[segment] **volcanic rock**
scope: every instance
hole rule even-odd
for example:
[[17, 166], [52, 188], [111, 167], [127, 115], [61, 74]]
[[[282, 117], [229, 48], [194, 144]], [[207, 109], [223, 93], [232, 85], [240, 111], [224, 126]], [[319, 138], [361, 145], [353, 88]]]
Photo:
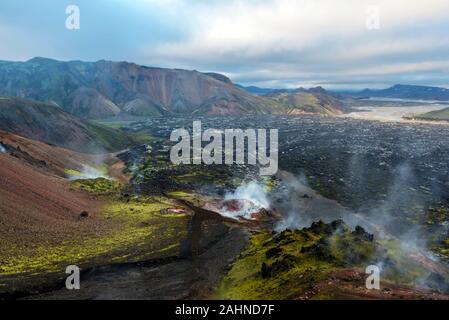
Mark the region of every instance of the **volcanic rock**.
[[80, 219], [84, 219], [89, 217], [89, 213], [86, 211], [82, 211], [80, 214]]

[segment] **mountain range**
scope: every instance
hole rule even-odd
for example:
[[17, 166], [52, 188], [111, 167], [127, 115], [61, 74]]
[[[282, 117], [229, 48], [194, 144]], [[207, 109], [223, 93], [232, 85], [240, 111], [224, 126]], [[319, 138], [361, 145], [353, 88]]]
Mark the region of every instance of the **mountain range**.
[[137, 116], [145, 116], [169, 114], [188, 114], [199, 111], [211, 114], [246, 113], [251, 114], [281, 112], [276, 104], [268, 99], [252, 95], [234, 86], [228, 78], [218, 74], [176, 69], [152, 68], [126, 62], [112, 62], [108, 61], [88, 62], [75, 61], [64, 62], [43, 58], [34, 58], [25, 62], [0, 62], [0, 95], [21, 97], [55, 104], [74, 115], [83, 118], [96, 119], [112, 117], [122, 113]]
[[[399, 99], [424, 100], [449, 101], [449, 89], [439, 87], [429, 86], [411, 85], [397, 84], [384, 89], [369, 89], [369, 88], [359, 91], [326, 91], [327, 94], [335, 96], [339, 98], [345, 97], [368, 98], [394, 98]], [[282, 93], [294, 93], [294, 92], [302, 89], [303, 88], [295, 89], [282, 89], [266, 88], [254, 86], [245, 86], [237, 84], [238, 87], [250, 93], [257, 95], [264, 96]]]
[[421, 100], [428, 100], [445, 101], [449, 101], [449, 89], [439, 87], [397, 84], [391, 87], [384, 89], [378, 90], [366, 89], [359, 92], [354, 93], [350, 94], [351, 96], [362, 97], [369, 97], [392, 98], [400, 99]]
[[[280, 114], [291, 113], [291, 99], [281, 99], [272, 95], [260, 96], [247, 91], [236, 85], [227, 77], [221, 74], [175, 69], [148, 67], [126, 62], [114, 62], [102, 60], [94, 62], [70, 61], [66, 62], [40, 57], [23, 62], [0, 61], [0, 96], [11, 96], [35, 100], [58, 106], [71, 114], [84, 119], [101, 119], [114, 117], [118, 115], [141, 116], [157, 116], [169, 114]], [[323, 112], [320, 102], [327, 93], [321, 91], [316, 99], [307, 99], [307, 103], [316, 104], [312, 109], [309, 105], [303, 107], [308, 110], [318, 110], [318, 113], [332, 113], [334, 106], [326, 107], [327, 111]], [[335, 113], [341, 113], [340, 104], [335, 104]], [[301, 101], [296, 101], [294, 109], [301, 109]], [[311, 90], [308, 95], [315, 96]]]

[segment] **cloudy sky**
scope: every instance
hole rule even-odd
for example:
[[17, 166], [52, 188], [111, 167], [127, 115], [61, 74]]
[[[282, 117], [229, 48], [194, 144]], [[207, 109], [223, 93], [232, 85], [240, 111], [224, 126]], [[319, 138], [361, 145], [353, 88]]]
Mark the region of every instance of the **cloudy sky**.
[[[437, 85], [449, 88], [449, 0], [145, 0], [122, 1], [117, 0], [0, 0], [0, 60], [26, 60], [37, 55], [64, 60], [123, 60], [146, 65], [220, 72], [229, 76], [238, 83], [268, 87], [291, 87], [320, 85], [329, 88], [346, 89], [368, 87], [385, 87], [396, 83]], [[77, 5], [80, 10], [80, 30], [66, 29], [67, 5]]]

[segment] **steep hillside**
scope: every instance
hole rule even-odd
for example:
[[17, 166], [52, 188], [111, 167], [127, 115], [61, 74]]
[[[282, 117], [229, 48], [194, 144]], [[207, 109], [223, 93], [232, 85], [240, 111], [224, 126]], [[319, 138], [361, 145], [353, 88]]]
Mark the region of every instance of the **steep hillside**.
[[58, 176], [64, 178], [79, 178], [103, 176], [107, 176], [119, 181], [126, 182], [130, 179], [126, 175], [122, 173], [123, 164], [115, 156], [115, 154], [85, 154], [55, 146], [44, 142], [30, 139], [0, 130], [0, 144], [3, 149], [3, 154], [8, 154], [13, 157], [21, 160], [31, 166], [36, 170], [48, 174]]
[[106, 118], [114, 116], [121, 112], [120, 108], [116, 106], [113, 102], [106, 98], [102, 95], [96, 90], [91, 88], [81, 87], [72, 93], [69, 97], [71, 103], [67, 109], [67, 111], [79, 117], [84, 118], [96, 119], [99, 118]]
[[318, 87], [319, 88], [313, 88], [308, 90], [300, 88], [291, 92], [285, 91], [275, 92], [265, 95], [270, 98], [285, 108], [285, 113], [292, 114], [307, 114], [311, 113], [313, 114], [336, 115], [344, 113], [344, 107], [341, 102], [322, 88]]
[[5, 97], [0, 97], [0, 129], [26, 137], [42, 141], [73, 150], [92, 153], [101, 153], [107, 151], [114, 151], [126, 147], [132, 140], [122, 133], [116, 130], [85, 122], [64, 111], [60, 108], [52, 104], [39, 102], [17, 98]]
[[42, 58], [35, 58], [25, 62], [12, 62], [0, 61], [0, 95], [13, 96], [55, 103], [74, 115], [84, 118], [95, 119], [111, 117], [120, 113], [129, 113], [133, 115], [160, 115], [165, 113], [188, 114], [195, 112], [202, 112], [210, 114], [271, 113], [281, 112], [273, 102], [265, 98], [255, 96], [234, 86], [229, 78], [219, 74], [175, 69], [152, 68], [126, 62], [99, 61], [94, 63], [77, 61], [65, 62]]
[[[61, 241], [78, 232], [90, 230], [91, 234], [95, 232], [96, 219], [92, 219], [85, 223], [80, 223], [79, 217], [81, 212], [86, 211], [92, 213], [96, 211], [99, 203], [84, 193], [71, 189], [68, 181], [35, 168], [37, 167], [22, 159], [4, 152], [0, 157], [0, 201], [0, 224], [1, 228], [0, 239], [0, 254], [2, 258], [8, 257], [8, 251], [12, 249], [14, 245], [28, 247], [44, 239], [48, 240], [50, 235], [55, 239]], [[4, 266], [8, 261], [3, 260], [0, 264]]]

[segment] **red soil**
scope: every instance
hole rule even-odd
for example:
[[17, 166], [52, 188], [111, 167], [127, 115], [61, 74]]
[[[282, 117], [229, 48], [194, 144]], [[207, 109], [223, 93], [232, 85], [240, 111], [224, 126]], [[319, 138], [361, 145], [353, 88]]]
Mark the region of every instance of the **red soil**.
[[92, 199], [89, 195], [70, 189], [69, 184], [61, 178], [50, 176], [36, 170], [20, 160], [4, 154], [0, 154], [0, 236], [2, 244], [6, 245], [31, 243], [39, 239], [45, 239], [46, 241], [57, 240], [72, 233], [86, 229], [85, 222], [81, 222], [79, 218], [81, 211], [88, 211], [91, 217], [100, 202]]
[[[94, 156], [78, 153], [40, 142], [31, 140], [7, 133], [0, 132], [0, 143], [17, 149], [11, 153], [0, 153], [0, 254], [14, 246], [25, 247], [40, 243], [57, 243], [74, 235], [80, 236], [92, 234], [97, 234], [105, 229], [106, 220], [97, 218], [95, 214], [102, 204], [99, 200], [86, 193], [72, 189], [69, 181], [63, 178], [65, 168], [69, 167], [73, 168], [103, 160], [100, 156]], [[80, 220], [80, 214], [84, 211], [88, 213], [88, 218]], [[116, 170], [117, 175], [122, 176], [118, 164]], [[107, 155], [108, 160], [113, 162], [113, 156]]]
[[66, 176], [64, 169], [83, 170], [83, 164], [94, 167], [105, 162], [109, 167], [109, 175], [119, 181], [126, 183], [129, 179], [123, 172], [125, 165], [122, 161], [115, 157], [115, 154], [95, 155], [81, 153], [62, 148], [42, 142], [26, 138], [13, 134], [2, 131], [0, 131], [0, 143], [19, 149], [11, 154], [26, 161], [34, 167], [47, 173], [52, 173], [62, 177]]
[[98, 157], [79, 153], [58, 147], [42, 142], [25, 138], [20, 136], [5, 132], [0, 131], [0, 140], [3, 144], [8, 145], [19, 150], [11, 154], [26, 161], [24, 154], [27, 154], [32, 159], [45, 162], [45, 169], [60, 176], [64, 176], [64, 169], [68, 168], [75, 169], [80, 169], [82, 163], [87, 164], [94, 163]]

